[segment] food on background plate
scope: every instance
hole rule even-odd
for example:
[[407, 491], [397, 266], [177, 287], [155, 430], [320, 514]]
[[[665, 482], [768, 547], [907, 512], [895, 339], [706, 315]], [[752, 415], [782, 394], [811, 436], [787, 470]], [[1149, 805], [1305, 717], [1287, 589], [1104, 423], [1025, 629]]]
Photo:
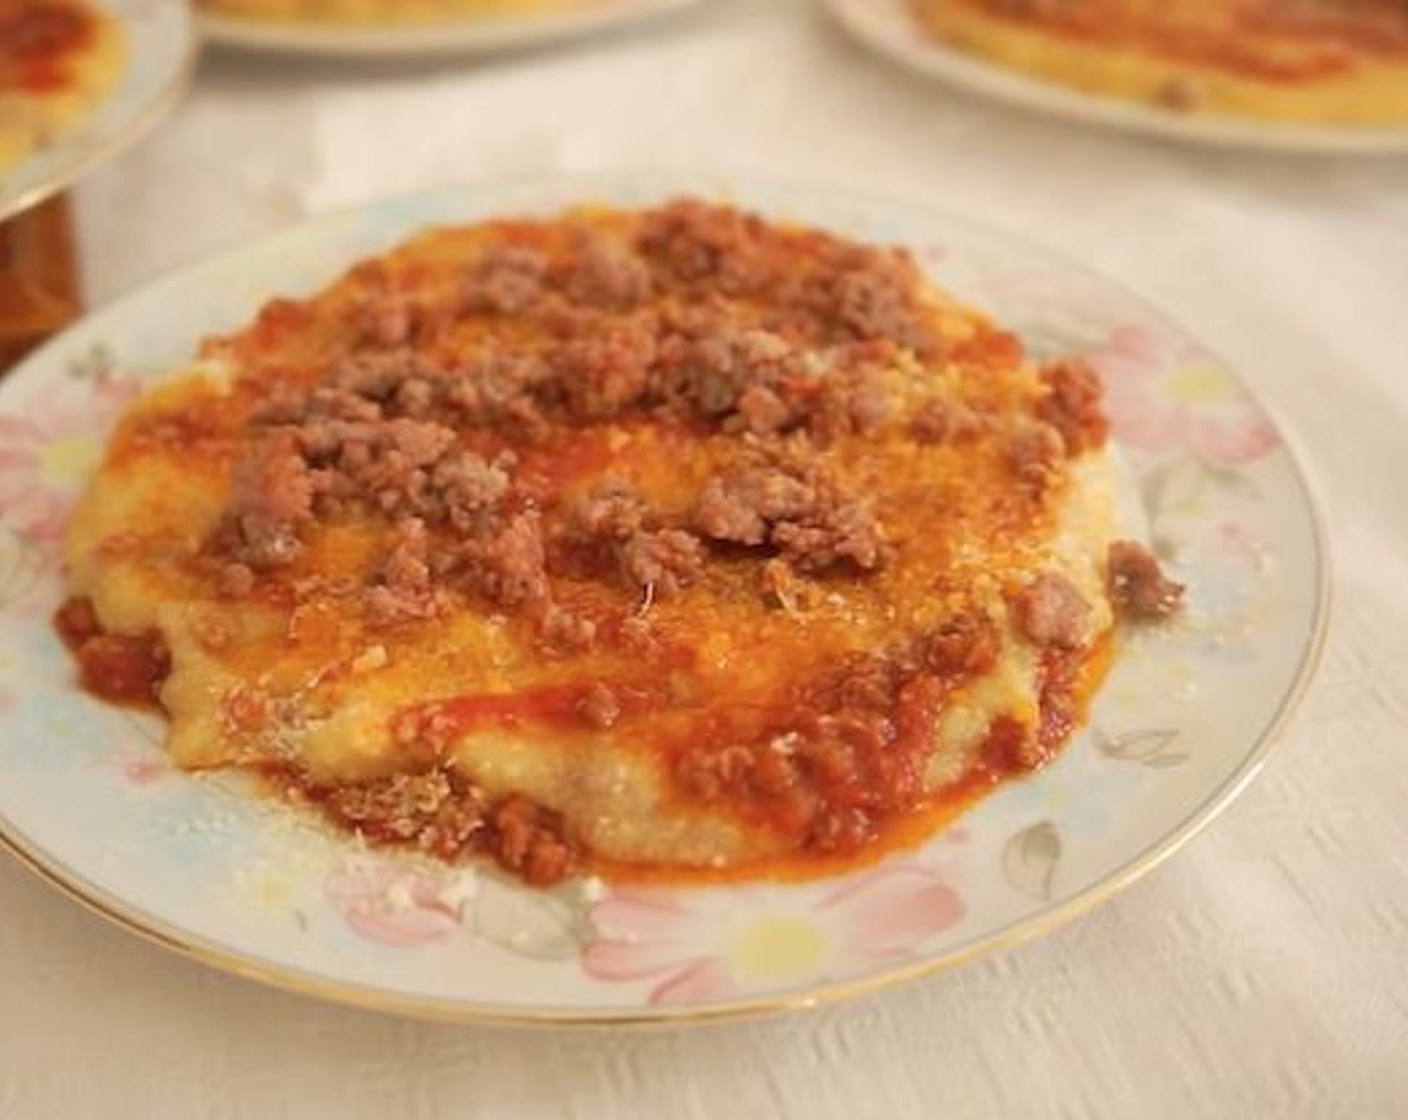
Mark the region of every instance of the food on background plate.
[[1175, 3], [1156, 0], [909, 0], [920, 23], [937, 39], [1006, 67], [1082, 91], [1159, 105], [1169, 109], [1311, 123], [1379, 124], [1408, 121], [1408, 5], [1401, 0], [1185, 0]]
[[48, 143], [61, 132], [83, 123], [114, 85], [125, 63], [125, 40], [118, 22], [88, 0], [0, 0], [0, 175]]
[[168, 748], [181, 767], [251, 769], [371, 843], [404, 844], [452, 861], [483, 851], [533, 884], [550, 884], [576, 868], [741, 875], [818, 873], [917, 840], [993, 784], [1043, 765], [1071, 734], [1107, 660], [1114, 614], [1157, 619], [1177, 608], [1180, 591], [1138, 543], [1112, 541], [1113, 502], [1099, 383], [1078, 360], [1030, 361], [1015, 336], [927, 284], [910, 255], [688, 199], [636, 212], [586, 206], [549, 219], [516, 219], [429, 230], [304, 300], [273, 299], [246, 330], [209, 340], [187, 374], [153, 388], [128, 408], [68, 529], [65, 555], [71, 598], [57, 619], [90, 689], [114, 700], [158, 702], [170, 720]]
[[210, 12], [245, 18], [286, 22], [359, 25], [410, 24], [479, 18], [529, 16], [588, 8], [599, 5], [602, 0], [200, 0], [201, 5]]

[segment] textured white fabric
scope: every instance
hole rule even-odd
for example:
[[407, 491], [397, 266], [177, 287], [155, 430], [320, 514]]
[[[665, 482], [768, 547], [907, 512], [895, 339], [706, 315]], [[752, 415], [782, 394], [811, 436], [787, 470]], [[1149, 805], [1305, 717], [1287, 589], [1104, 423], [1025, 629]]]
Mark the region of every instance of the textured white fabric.
[[1302, 436], [1323, 486], [1337, 566], [1335, 619], [1320, 678], [1259, 782], [1216, 825], [1164, 868], [1096, 913], [1044, 940], [900, 991], [794, 1019], [673, 1032], [524, 1033], [425, 1025], [321, 1005], [208, 971], [114, 930], [0, 858], [0, 1116], [7, 1120], [312, 1118], [403, 1120], [561, 1116], [886, 1118], [931, 1117], [1396, 1117], [1408, 1115], [1408, 425], [1408, 161], [1307, 160], [1191, 150], [1090, 132], [980, 104], [892, 71], [847, 42], [803, 0], [715, 0], [699, 14], [565, 51], [460, 67], [356, 69], [209, 57], [192, 100], [138, 150], [94, 176], [79, 192], [91, 296], [105, 302], [157, 273], [313, 211], [443, 181], [625, 165], [680, 165], [794, 175], [919, 196], [1036, 238], [1104, 270], [1162, 304], [1233, 361]]

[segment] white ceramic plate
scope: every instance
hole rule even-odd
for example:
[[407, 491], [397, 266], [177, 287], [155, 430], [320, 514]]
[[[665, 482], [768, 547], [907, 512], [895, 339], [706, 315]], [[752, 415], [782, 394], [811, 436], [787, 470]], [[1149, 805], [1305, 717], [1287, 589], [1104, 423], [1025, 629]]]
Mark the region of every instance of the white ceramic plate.
[[63, 188], [97, 164], [118, 154], [174, 106], [189, 80], [196, 58], [196, 38], [187, 4], [171, 0], [103, 0], [102, 9], [119, 20], [126, 34], [128, 55], [124, 72], [108, 95], [82, 123], [61, 132], [0, 177], [0, 220], [27, 207]]
[[303, 55], [379, 57], [486, 54], [529, 48], [600, 32], [643, 18], [691, 6], [700, 0], [583, 0], [580, 10], [522, 16], [490, 16], [392, 26], [331, 26], [314, 22], [275, 21], [208, 12], [199, 15], [200, 30], [213, 42], [244, 48]]
[[1082, 92], [1004, 68], [935, 40], [919, 25], [906, 0], [822, 0], [842, 26], [867, 46], [919, 73], [982, 96], [1067, 119], [1151, 135], [1219, 146], [1332, 154], [1387, 154], [1408, 152], [1408, 127], [1301, 125], [1204, 114], [1191, 114]]
[[[88, 318], [32, 356], [0, 386], [0, 838], [51, 880], [127, 926], [218, 966], [317, 995], [419, 1014], [504, 1021], [604, 1021], [708, 1017], [809, 1004], [931, 971], [1047, 930], [1112, 894], [1187, 840], [1251, 779], [1308, 675], [1324, 629], [1326, 561], [1304, 480], [1276, 428], [1231, 372], [1181, 329], [1112, 283], [1009, 237], [922, 207], [800, 187], [686, 177], [616, 175], [437, 191], [320, 219], [157, 283]], [[96, 460], [107, 423], [130, 393], [182, 365], [202, 335], [240, 326], [272, 295], [311, 293], [359, 258], [385, 249], [424, 225], [554, 210], [577, 201], [647, 204], [687, 190], [866, 238], [908, 245], [938, 281], [1018, 330], [1036, 355], [1083, 354], [1104, 377], [1129, 493], [1122, 515], [1143, 525], [1190, 590], [1179, 622], [1136, 635], [1123, 646], [1085, 729], [1045, 771], [1002, 788], [924, 845], [865, 870], [804, 884], [635, 889], [579, 882], [541, 893], [487, 871], [461, 871], [415, 858], [365, 852], [290, 808], [249, 798], [227, 781], [172, 771], [160, 747], [161, 726], [94, 701], [74, 686], [72, 663], [48, 624], [62, 592], [54, 551], [68, 508]]]

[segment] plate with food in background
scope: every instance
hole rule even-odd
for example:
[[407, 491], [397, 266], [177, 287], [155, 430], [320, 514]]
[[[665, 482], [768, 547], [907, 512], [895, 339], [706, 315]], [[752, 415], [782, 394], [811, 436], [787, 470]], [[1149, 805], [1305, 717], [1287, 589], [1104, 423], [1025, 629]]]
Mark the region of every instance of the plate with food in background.
[[197, 48], [187, 5], [146, 0], [0, 0], [0, 219], [24, 209], [65, 186], [95, 164], [117, 153], [175, 104], [192, 71]]
[[1146, 0], [1089, 0], [1068, 4], [1013, 4], [990, 0], [825, 0], [829, 11], [858, 40], [910, 69], [995, 100], [1083, 122], [1216, 145], [1332, 153], [1387, 153], [1408, 151], [1408, 8], [1392, 0], [1345, 4], [1330, 0], [1284, 5], [1272, 0], [1205, 0], [1184, 4], [1161, 4]]
[[0, 838], [44, 876], [124, 925], [210, 963], [310, 994], [428, 1016], [502, 1022], [700, 1019], [814, 1004], [924, 974], [1045, 931], [1107, 897], [1173, 852], [1251, 780], [1309, 675], [1324, 631], [1326, 555], [1304, 479], [1281, 431], [1231, 371], [1185, 331], [1114, 284], [1004, 234], [913, 204], [798, 186], [642, 173], [438, 190], [316, 220], [148, 287], [81, 322], [34, 355], [0, 388], [0, 732]]
[[252, 49], [308, 55], [393, 57], [438, 54], [477, 54], [530, 48], [600, 32], [691, 6], [699, 0], [197, 0], [202, 31], [215, 43]]

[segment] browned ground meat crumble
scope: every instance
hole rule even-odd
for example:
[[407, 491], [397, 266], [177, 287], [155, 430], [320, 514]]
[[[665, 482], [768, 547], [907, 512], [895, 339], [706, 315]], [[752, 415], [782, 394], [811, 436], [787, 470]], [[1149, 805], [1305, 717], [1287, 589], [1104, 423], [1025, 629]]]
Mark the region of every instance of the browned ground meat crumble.
[[707, 539], [745, 546], [770, 546], [800, 571], [815, 571], [844, 561], [861, 570], [872, 570], [882, 562], [885, 545], [883, 532], [868, 502], [863, 497], [847, 495], [817, 462], [749, 464], [710, 480], [698, 501], [695, 526]]
[[1117, 611], [1129, 618], [1137, 620], [1152, 620], [1167, 617], [1181, 606], [1184, 586], [1166, 577], [1158, 561], [1146, 547], [1136, 542], [1121, 539], [1110, 544], [1107, 561], [1108, 587], [1112, 603]]
[[480, 789], [452, 770], [437, 769], [417, 774], [399, 774], [373, 782], [322, 788], [302, 780], [291, 785], [297, 795], [318, 803], [333, 818], [374, 843], [409, 844], [440, 859], [456, 860], [476, 852], [485, 852], [532, 885], [545, 886], [557, 882], [571, 870], [577, 857], [565, 837], [561, 817], [523, 797], [513, 795], [492, 803]]
[[1049, 390], [1038, 406], [1039, 415], [1057, 430], [1072, 454], [1076, 454], [1099, 447], [1104, 443], [1108, 434], [1108, 421], [1101, 406], [1101, 389], [1097, 375], [1086, 363], [1077, 359], [1062, 359], [1044, 364], [1038, 372]]
[[1017, 626], [1035, 645], [1069, 649], [1080, 644], [1085, 635], [1091, 607], [1068, 577], [1056, 572], [1045, 572], [1020, 591], [1013, 602]]

